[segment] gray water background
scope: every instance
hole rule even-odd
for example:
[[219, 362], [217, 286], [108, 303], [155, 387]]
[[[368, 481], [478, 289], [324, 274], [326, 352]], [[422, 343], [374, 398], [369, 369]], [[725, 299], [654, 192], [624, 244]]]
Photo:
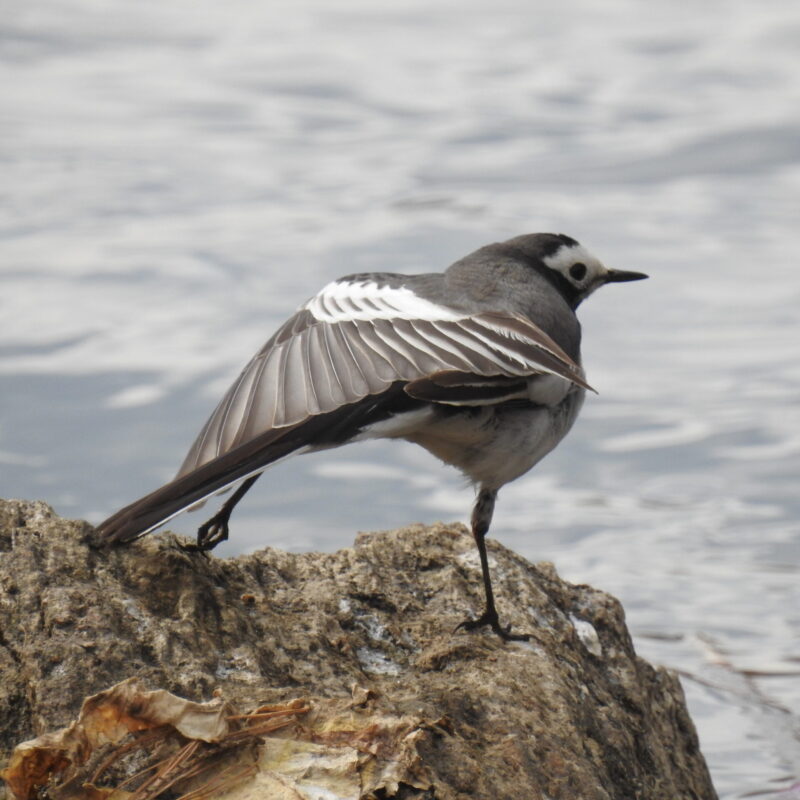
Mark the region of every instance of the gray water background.
[[[294, 3], [45, 0], [3, 5], [0, 44], [0, 496], [48, 500], [60, 514], [96, 521], [170, 478], [227, 384], [291, 309], [333, 277], [361, 270], [435, 271], [482, 244], [537, 229], [569, 233], [611, 266], [649, 272], [649, 282], [604, 288], [581, 308], [587, 376], [600, 393], [589, 397], [574, 432], [536, 470], [501, 492], [492, 535], [533, 560], [553, 560], [563, 577], [607, 590], [623, 600], [639, 654], [679, 670], [720, 796], [800, 796], [800, 558], [798, 468], [800, 449], [800, 247], [800, 5], [791, 1], [640, 4], [631, 0], [547, 2], [383, 2], [303, 0]], [[458, 476], [412, 446], [378, 443], [296, 459], [266, 474], [236, 512], [228, 554], [266, 546], [330, 550], [350, 545], [355, 531], [393, 528], [413, 521], [466, 520], [473, 495]], [[190, 535], [204, 518], [185, 514], [170, 527]]]

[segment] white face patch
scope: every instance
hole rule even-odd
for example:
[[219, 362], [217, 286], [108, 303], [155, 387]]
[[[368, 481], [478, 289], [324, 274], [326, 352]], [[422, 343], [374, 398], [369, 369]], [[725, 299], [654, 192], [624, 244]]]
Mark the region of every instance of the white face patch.
[[303, 306], [319, 321], [331, 323], [358, 320], [366, 321], [378, 319], [406, 319], [436, 321], [450, 321], [462, 319], [464, 315], [420, 297], [408, 288], [380, 286], [374, 281], [351, 282], [345, 281], [334, 281], [326, 286]]
[[[602, 281], [598, 280], [608, 273], [608, 269], [584, 247], [579, 244], [562, 246], [553, 255], [542, 258], [546, 266], [559, 272], [567, 281], [578, 289], [584, 296], [590, 294]], [[582, 264], [586, 266], [585, 274], [579, 277], [580, 273], [573, 274], [570, 269], [577, 264]]]

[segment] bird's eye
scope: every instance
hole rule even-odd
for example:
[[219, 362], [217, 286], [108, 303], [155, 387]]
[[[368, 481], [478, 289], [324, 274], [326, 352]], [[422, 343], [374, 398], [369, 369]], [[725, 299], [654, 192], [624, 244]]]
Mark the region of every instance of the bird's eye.
[[572, 279], [576, 281], [581, 281], [585, 277], [587, 272], [587, 266], [583, 263], [579, 262], [572, 265], [569, 270], [569, 273]]

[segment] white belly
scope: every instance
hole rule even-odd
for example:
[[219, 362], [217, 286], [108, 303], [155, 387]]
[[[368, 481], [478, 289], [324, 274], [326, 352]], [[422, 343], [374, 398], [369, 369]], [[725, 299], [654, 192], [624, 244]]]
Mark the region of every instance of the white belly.
[[420, 445], [445, 462], [458, 468], [473, 482], [485, 488], [496, 489], [524, 474], [556, 446], [571, 428], [582, 404], [584, 391], [576, 388], [554, 406], [489, 406], [443, 410], [432, 405], [380, 423], [365, 433], [369, 438], [402, 438]]

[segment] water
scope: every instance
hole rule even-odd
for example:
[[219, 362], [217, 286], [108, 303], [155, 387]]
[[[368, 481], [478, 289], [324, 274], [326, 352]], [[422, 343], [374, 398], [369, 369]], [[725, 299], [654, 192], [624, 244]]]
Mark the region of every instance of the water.
[[[680, 670], [707, 759], [722, 798], [769, 795], [800, 781], [800, 503], [797, 486], [800, 445], [800, 283], [797, 266], [800, 171], [800, 6], [787, 2], [645, 5], [628, 0], [525, 3], [520, 0], [388, 3], [306, 0], [280, 9], [243, 2], [45, 0], [4, 8], [0, 37], [0, 278], [0, 494], [48, 500], [63, 515], [97, 520], [171, 477], [206, 416], [243, 364], [290, 310], [332, 277], [361, 270], [437, 270], [483, 243], [534, 230], [566, 231], [611, 265], [651, 273], [651, 281], [603, 289], [582, 308], [588, 378], [596, 388], [571, 436], [539, 468], [501, 493], [492, 534], [531, 559], [552, 559], [566, 578], [612, 591], [624, 602], [640, 655]], [[347, 547], [356, 531], [390, 528], [416, 520], [465, 519], [473, 496], [457, 476], [412, 446], [363, 445], [287, 463], [267, 474], [238, 509], [227, 554], [269, 544], [296, 550]], [[190, 535], [202, 518], [188, 515], [173, 526]]]

